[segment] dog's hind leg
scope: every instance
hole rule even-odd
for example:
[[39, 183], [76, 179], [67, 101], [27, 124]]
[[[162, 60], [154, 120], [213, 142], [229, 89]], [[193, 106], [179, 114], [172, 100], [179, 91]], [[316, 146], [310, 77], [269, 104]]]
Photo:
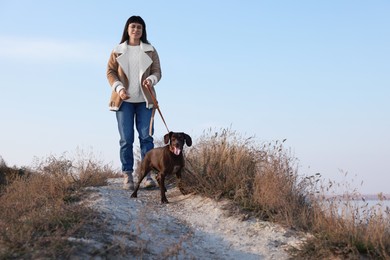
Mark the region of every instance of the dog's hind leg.
[[151, 169], [150, 167], [145, 167], [142, 163], [141, 168], [138, 172], [137, 170], [137, 182], [134, 189], [133, 194], [132, 192], [131, 197], [135, 198], [137, 197], [137, 193], [139, 188], [142, 181], [146, 176], [147, 174]]

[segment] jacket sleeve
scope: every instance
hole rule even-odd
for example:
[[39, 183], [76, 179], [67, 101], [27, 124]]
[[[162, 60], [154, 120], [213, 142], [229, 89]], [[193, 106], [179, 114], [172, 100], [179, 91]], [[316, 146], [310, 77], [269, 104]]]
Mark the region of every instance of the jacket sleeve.
[[152, 81], [152, 85], [156, 85], [160, 80], [162, 76], [161, 68], [160, 63], [159, 57], [157, 52], [155, 48], [154, 50], [151, 54], [153, 55], [151, 57], [153, 62], [152, 63], [150, 69], [150, 74], [147, 78], [151, 80]]
[[116, 54], [113, 52], [112, 52], [109, 59], [107, 66], [107, 73], [106, 71], [108, 81], [112, 91], [116, 91], [117, 87], [119, 87], [123, 88], [123, 83], [120, 81], [118, 73], [118, 67], [119, 67], [118, 63], [116, 59]]

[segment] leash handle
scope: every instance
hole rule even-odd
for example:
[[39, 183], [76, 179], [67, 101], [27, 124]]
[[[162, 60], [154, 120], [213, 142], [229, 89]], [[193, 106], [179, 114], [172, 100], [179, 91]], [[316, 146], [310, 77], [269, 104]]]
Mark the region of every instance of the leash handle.
[[170, 132], [164, 118], [158, 105], [158, 102], [154, 95], [149, 86], [146, 86], [147, 90], [148, 90], [150, 95], [151, 95], [153, 103], [154, 103], [154, 107], [152, 113], [152, 115], [150, 123], [150, 130], [149, 134], [152, 135], [151, 133], [152, 131], [152, 126], [154, 119], [155, 110], [157, 109], [161, 117], [166, 128], [168, 133]]

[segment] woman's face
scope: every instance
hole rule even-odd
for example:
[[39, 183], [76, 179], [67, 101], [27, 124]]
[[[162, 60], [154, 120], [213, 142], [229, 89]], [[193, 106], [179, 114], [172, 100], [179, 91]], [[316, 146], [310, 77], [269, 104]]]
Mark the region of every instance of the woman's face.
[[130, 39], [135, 40], [140, 40], [141, 36], [142, 38], [142, 33], [143, 29], [141, 24], [137, 23], [130, 23], [128, 27], [128, 34]]

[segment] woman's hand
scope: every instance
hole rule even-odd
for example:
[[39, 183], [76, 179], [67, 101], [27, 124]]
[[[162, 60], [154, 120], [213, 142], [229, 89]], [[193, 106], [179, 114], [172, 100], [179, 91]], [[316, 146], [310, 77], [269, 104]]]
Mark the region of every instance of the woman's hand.
[[142, 84], [143, 84], [144, 87], [149, 88], [150, 88], [152, 84], [151, 85], [151, 80], [149, 79], [145, 79]]
[[121, 89], [119, 93], [119, 95], [122, 100], [126, 100], [130, 98], [130, 97], [127, 93], [126, 89]]

